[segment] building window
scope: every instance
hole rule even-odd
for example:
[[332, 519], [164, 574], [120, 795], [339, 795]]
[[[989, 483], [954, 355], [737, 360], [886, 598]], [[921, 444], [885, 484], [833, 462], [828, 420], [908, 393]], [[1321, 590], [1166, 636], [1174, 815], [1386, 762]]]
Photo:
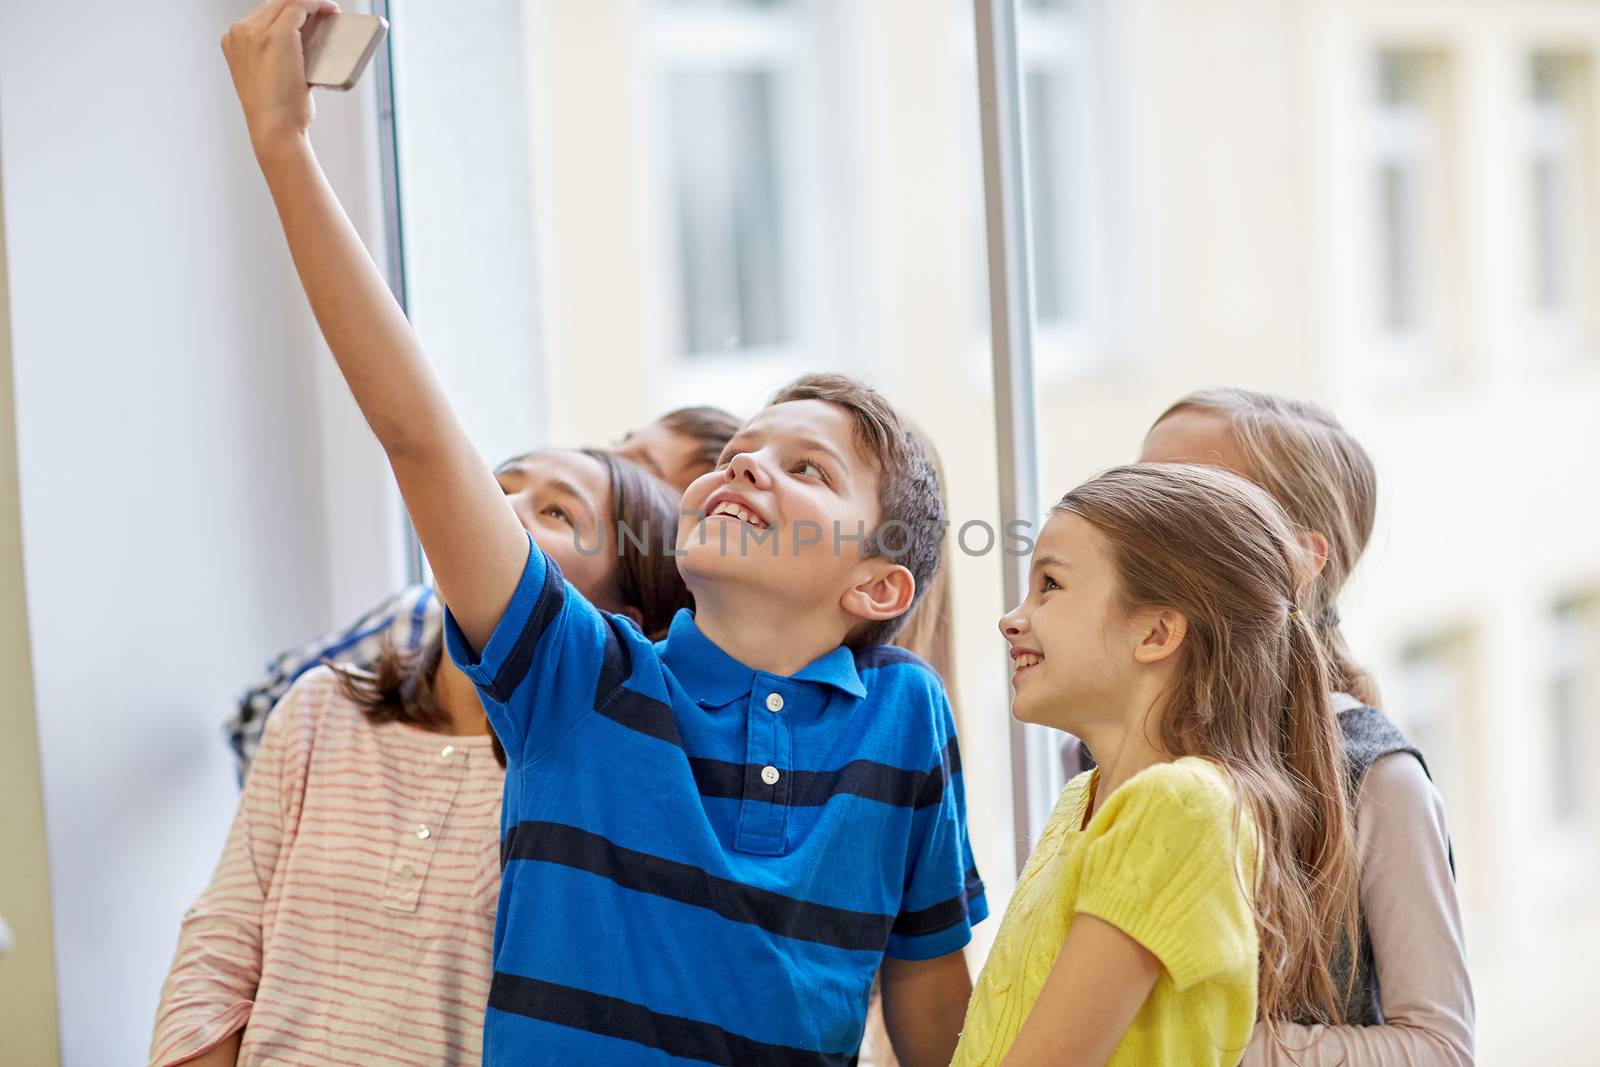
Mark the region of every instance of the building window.
[[784, 154], [800, 141], [795, 114], [795, 77], [806, 47], [800, 4], [786, 0], [664, 0], [659, 6], [660, 73], [671, 189], [672, 263], [676, 272], [676, 349], [685, 356], [780, 351], [796, 341], [798, 319], [795, 193]]
[[1596, 682], [1595, 657], [1600, 651], [1600, 629], [1596, 625], [1596, 607], [1591, 601], [1574, 599], [1559, 604], [1551, 614], [1550, 737], [1550, 799], [1553, 818], [1560, 826], [1583, 826], [1593, 815], [1586, 785], [1586, 771], [1597, 748], [1592, 730], [1600, 689]]
[[1536, 340], [1544, 351], [1571, 352], [1585, 342], [1590, 261], [1588, 230], [1591, 169], [1587, 166], [1586, 129], [1588, 66], [1579, 56], [1537, 52], [1529, 61], [1526, 129], [1530, 248], [1530, 299]]
[[1406, 50], [1382, 50], [1375, 56], [1370, 138], [1371, 193], [1373, 209], [1373, 329], [1383, 348], [1388, 372], [1407, 373], [1431, 368], [1444, 354], [1449, 280], [1445, 264], [1449, 261], [1448, 194], [1442, 176], [1450, 172], [1443, 120], [1446, 60], [1440, 55]]
[[1095, 247], [1094, 186], [1092, 182], [1092, 83], [1086, 5], [1082, 0], [1025, 0], [1018, 11], [1018, 43], [1021, 72], [1026, 191], [1029, 203], [1036, 343], [1042, 364], [1068, 367], [1084, 365], [1093, 354], [1092, 327], [1097, 302], [1093, 289], [1097, 276], [1092, 263]]
[[1379, 327], [1390, 335], [1413, 335], [1421, 331], [1425, 316], [1421, 278], [1424, 266], [1424, 232], [1422, 224], [1421, 195], [1428, 136], [1426, 117], [1420, 100], [1421, 60], [1414, 54], [1384, 51], [1377, 60], [1378, 103], [1375, 121], [1375, 172], [1378, 219]]
[[1423, 639], [1404, 647], [1390, 687], [1398, 722], [1424, 756], [1434, 782], [1449, 807], [1460, 797], [1459, 784], [1463, 779], [1463, 757], [1461, 741], [1467, 724], [1463, 721], [1470, 704], [1471, 635], [1465, 632]]

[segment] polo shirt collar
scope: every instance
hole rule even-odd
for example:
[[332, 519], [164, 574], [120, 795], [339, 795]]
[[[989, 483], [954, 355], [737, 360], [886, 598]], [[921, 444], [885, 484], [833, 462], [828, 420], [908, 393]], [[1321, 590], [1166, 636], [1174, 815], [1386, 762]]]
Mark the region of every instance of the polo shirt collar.
[[[661, 657], [691, 697], [704, 706], [721, 706], [748, 694], [759, 672], [773, 678], [783, 677], [756, 670], [739, 662], [700, 632], [690, 609], [679, 609], [661, 646]], [[788, 676], [787, 680], [816, 683], [830, 686], [858, 699], [866, 696], [866, 689], [859, 677], [851, 650], [841, 645]]]

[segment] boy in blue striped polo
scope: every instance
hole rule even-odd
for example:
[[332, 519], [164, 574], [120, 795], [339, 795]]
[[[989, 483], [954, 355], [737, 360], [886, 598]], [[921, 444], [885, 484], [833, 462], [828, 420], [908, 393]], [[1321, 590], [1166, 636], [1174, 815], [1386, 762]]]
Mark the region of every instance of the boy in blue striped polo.
[[[697, 603], [654, 645], [621, 613], [625, 590], [579, 596], [529, 535], [542, 524], [568, 531], [590, 550], [615, 551], [614, 537], [578, 506], [519, 513], [524, 497], [506, 498], [460, 426], [410, 328], [326, 182], [306, 134], [312, 114], [297, 33], [318, 0], [267, 0], [231, 29], [223, 43], [253, 142], [310, 303], [345, 380], [387, 454], [446, 605], [449, 652], [475, 682], [507, 756], [499, 906], [484, 1051], [489, 1064], [847, 1064], [856, 1058], [873, 976], [880, 971], [888, 1032], [905, 1067], [949, 1063], [971, 988], [961, 950], [987, 909], [968, 845], [960, 768], [949, 707], [939, 677], [910, 654], [882, 647], [934, 573], [945, 520], [936, 474], [920, 446], [878, 394], [842, 376], [804, 378], [781, 393], [730, 442], [717, 468], [689, 485], [675, 542], [680, 571]], [[663, 531], [615, 531], [658, 542]]]
[[[657, 645], [576, 594], [542, 552], [530, 551], [513, 598], [478, 654], [454, 617], [445, 622], [451, 654], [478, 685], [509, 760], [503, 819], [503, 882], [486, 1044], [489, 1062], [680, 1063], [848, 1063], [859, 1047], [871, 976], [883, 965], [886, 1020], [903, 1064], [948, 1063], [968, 988], [961, 950], [986, 909], [968, 845], [954, 729], [940, 679], [914, 655], [884, 645], [936, 565], [944, 515], [929, 459], [878, 394], [844, 377], [820, 375], [793, 383], [731, 441], [717, 469], [691, 484], [684, 498], [679, 565], [698, 601]], [[834, 529], [866, 536], [867, 550], [906, 547], [889, 557], [830, 542]]]

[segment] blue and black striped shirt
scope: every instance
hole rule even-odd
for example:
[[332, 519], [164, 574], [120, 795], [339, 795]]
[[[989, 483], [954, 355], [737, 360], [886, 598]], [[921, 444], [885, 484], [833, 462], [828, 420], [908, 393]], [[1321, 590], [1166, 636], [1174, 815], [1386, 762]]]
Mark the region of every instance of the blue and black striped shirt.
[[988, 911], [968, 841], [960, 764], [950, 709], [939, 677], [917, 657], [896, 648], [836, 649], [790, 676], [745, 668], [700, 633], [690, 612], [679, 613], [666, 640], [652, 644], [627, 620], [598, 611], [564, 581], [558, 567], [534, 546], [518, 589], [481, 656], [475, 656], [452, 619], [445, 623], [450, 654], [475, 682], [509, 758], [503, 812], [503, 879], [494, 942], [495, 971], [485, 1031], [486, 1063], [845, 1064], [859, 1051], [871, 982], [885, 954], [918, 961], [960, 950]]

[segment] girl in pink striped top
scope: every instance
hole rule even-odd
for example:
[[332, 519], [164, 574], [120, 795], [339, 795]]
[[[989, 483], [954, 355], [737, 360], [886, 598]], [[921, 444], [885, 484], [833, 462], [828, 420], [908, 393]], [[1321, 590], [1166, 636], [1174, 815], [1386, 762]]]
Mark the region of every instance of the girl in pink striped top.
[[[413, 657], [389, 652], [372, 674], [324, 666], [307, 673], [288, 692], [270, 717], [217, 872], [183, 922], [173, 966], [163, 989], [151, 1051], [152, 1065], [361, 1064], [380, 1062], [422, 1066], [479, 1063], [499, 881], [498, 841], [503, 762], [472, 683], [441, 652], [437, 638]], [[583, 594], [604, 608], [633, 617], [649, 635], [663, 634], [677, 609], [690, 604], [672, 557], [617, 535], [617, 522], [655, 541], [676, 530], [677, 502], [643, 469], [605, 452], [539, 452], [503, 466], [496, 474], [532, 536]]]

